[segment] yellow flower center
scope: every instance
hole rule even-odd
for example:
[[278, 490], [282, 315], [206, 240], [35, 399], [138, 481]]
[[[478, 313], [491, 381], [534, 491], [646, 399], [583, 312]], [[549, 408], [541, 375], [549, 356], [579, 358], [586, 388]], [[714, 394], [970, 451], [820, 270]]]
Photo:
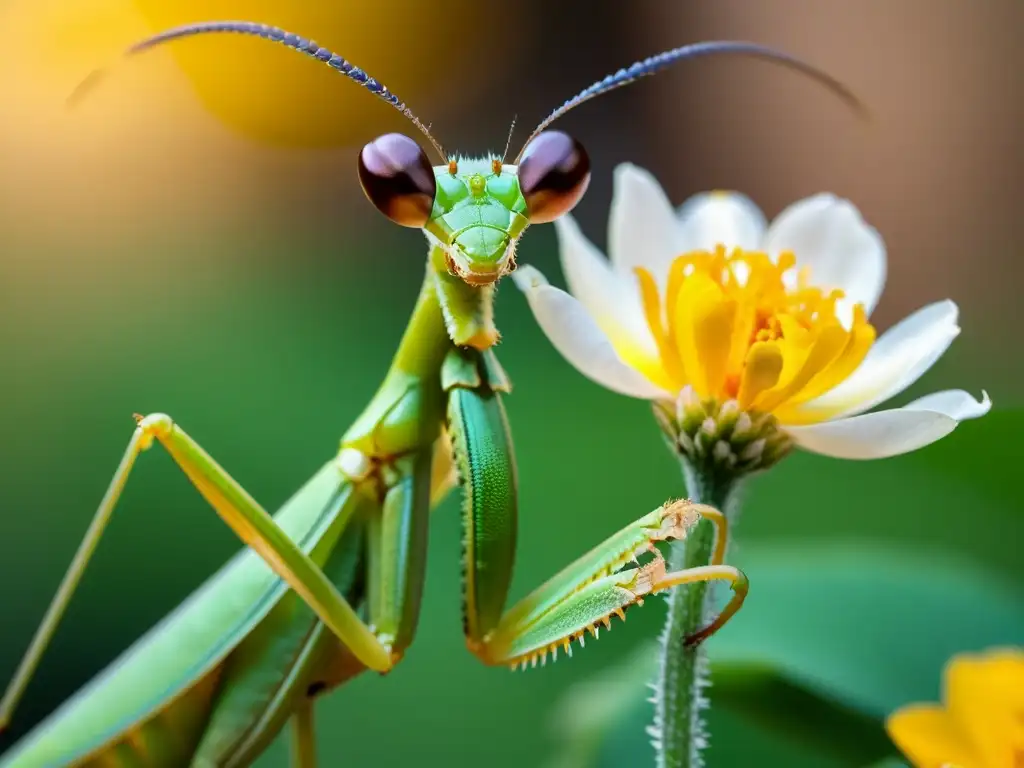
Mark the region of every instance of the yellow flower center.
[[785, 419], [786, 412], [826, 392], [847, 378], [860, 364], [877, 336], [861, 304], [854, 305], [852, 322], [846, 328], [837, 316], [835, 303], [844, 296], [841, 290], [826, 291], [810, 286], [804, 269], [788, 288], [783, 277], [797, 265], [793, 254], [786, 252], [774, 261], [767, 254], [734, 249], [729, 253], [720, 245], [715, 252], [691, 252], [677, 257], [670, 269], [663, 297], [653, 276], [643, 268], [637, 268], [646, 319], [658, 347], [661, 365], [655, 382], [673, 392], [690, 385], [701, 398], [736, 399], [746, 411], [772, 412]]

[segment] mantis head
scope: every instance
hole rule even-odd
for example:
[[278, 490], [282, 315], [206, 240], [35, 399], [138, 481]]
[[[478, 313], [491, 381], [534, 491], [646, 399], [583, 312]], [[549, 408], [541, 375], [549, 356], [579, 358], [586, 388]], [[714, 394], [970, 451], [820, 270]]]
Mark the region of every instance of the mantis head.
[[[709, 41], [674, 48], [639, 61], [588, 86], [548, 115], [534, 130], [511, 165], [496, 157], [473, 160], [453, 158], [446, 154], [429, 129], [394, 92], [351, 62], [313, 41], [271, 25], [240, 21], [218, 21], [187, 24], [161, 32], [132, 45], [125, 53], [132, 56], [171, 41], [206, 34], [248, 35], [277, 43], [325, 64], [401, 112], [424, 136], [443, 164], [432, 167], [419, 143], [399, 133], [385, 134], [366, 145], [359, 156], [359, 177], [366, 196], [387, 217], [400, 225], [419, 228], [444, 249], [448, 271], [470, 286], [488, 286], [515, 268], [514, 254], [516, 243], [530, 223], [549, 223], [572, 209], [585, 192], [590, 180], [590, 161], [581, 144], [563, 132], [548, 130], [550, 124], [582, 103], [658, 72], [678, 62], [710, 54], [731, 54], [763, 59], [797, 71], [822, 83], [863, 114], [865, 108], [851, 91], [828, 74], [788, 54], [756, 43], [737, 41]], [[102, 69], [87, 77], [71, 97], [75, 102], [98, 81]]]
[[502, 158], [471, 160], [449, 158], [425, 125], [373, 78], [363, 84], [396, 107], [422, 132], [444, 164], [433, 167], [418, 142], [401, 134], [386, 134], [367, 144], [359, 156], [359, 177], [366, 196], [386, 217], [403, 226], [422, 228], [430, 240], [443, 247], [449, 272], [471, 286], [488, 286], [515, 269], [514, 248], [529, 224], [551, 222], [573, 209], [585, 192], [590, 180], [590, 160], [581, 143], [565, 133], [548, 128], [554, 121], [584, 102], [653, 74], [677, 62], [707, 54], [738, 54], [764, 59], [795, 70], [824, 84], [862, 114], [865, 108], [851, 91], [827, 74], [790, 55], [753, 43], [730, 41], [712, 41], [683, 46], [650, 57], [588, 86], [548, 115], [532, 133], [511, 165], [505, 165]]
[[518, 165], [505, 165], [499, 157], [480, 159], [453, 159], [446, 164], [432, 167], [425, 153], [413, 139], [398, 133], [385, 134], [365, 146], [359, 157], [359, 178], [366, 196], [385, 216], [401, 226], [422, 228], [430, 239], [444, 248], [448, 270], [471, 286], [490, 285], [515, 268], [514, 251], [518, 240], [530, 223], [548, 223], [572, 209], [586, 191], [590, 178], [590, 160], [581, 143], [560, 131], [544, 131], [535, 136], [524, 149]]

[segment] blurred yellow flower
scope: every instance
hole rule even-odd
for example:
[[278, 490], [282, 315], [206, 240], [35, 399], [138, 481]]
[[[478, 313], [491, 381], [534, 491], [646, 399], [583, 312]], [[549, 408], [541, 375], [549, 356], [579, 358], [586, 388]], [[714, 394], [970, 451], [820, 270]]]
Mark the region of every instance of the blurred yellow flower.
[[944, 672], [943, 704], [912, 704], [895, 711], [885, 724], [890, 737], [916, 768], [1024, 768], [1024, 648], [993, 649], [983, 653], [958, 655], [948, 663]]
[[[91, 276], [100, 265], [81, 256], [80, 242], [111, 243], [121, 238], [148, 241], [171, 226], [176, 233], [231, 226], [234, 215], [250, 221], [253, 208], [287, 197], [276, 185], [318, 185], [336, 162], [316, 152], [281, 152], [279, 146], [360, 146], [385, 131], [415, 131], [401, 114], [323, 64], [271, 42], [231, 35], [215, 35], [176, 42], [110, 69], [110, 76], [71, 110], [66, 99], [91, 71], [119, 61], [128, 46], [167, 27], [208, 19], [239, 18], [274, 23], [333, 47], [386, 83], [426, 121], [437, 120], [439, 138], [458, 140], [456, 107], [474, 106], [487, 78], [515, 66], [513, 57], [499, 57], [479, 67], [473, 45], [444, 45], [445, 24], [470, 7], [466, 0], [454, 0], [441, 15], [434, 5], [413, 0], [378, 0], [369, 19], [365, 4], [347, 0], [75, 0], [7, 0], [0, 4], [0, 26], [7, 34], [0, 52], [0, 98], [8, 118], [0, 122], [0, 205], [7, 244], [0, 264], [31, 252], [19, 267], [57, 281], [86, 272]], [[341, 194], [361, 199], [352, 157], [339, 166]], [[41, 240], [53, 242], [60, 267], [35, 255]], [[501, 10], [472, 10], [484, 23]], [[520, 50], [528, 50], [538, 38], [528, 35], [519, 40]], [[222, 258], [245, 257], [245, 249], [236, 249]]]
[[[956, 305], [947, 299], [919, 310], [878, 338], [869, 318], [885, 283], [886, 255], [883, 241], [852, 204], [825, 193], [792, 204], [769, 225], [760, 210], [743, 195], [726, 192], [702, 193], [675, 210], [652, 174], [627, 163], [616, 170], [614, 198], [609, 222], [609, 261], [588, 241], [570, 215], [556, 221], [562, 265], [572, 295], [551, 286], [535, 268], [523, 267], [515, 275], [539, 323], [557, 350], [586, 376], [619, 393], [675, 406], [674, 422], [687, 453], [701, 424], [713, 443], [725, 432], [714, 424], [723, 419], [753, 436], [749, 422], [771, 422], [776, 458], [792, 443], [811, 451], [851, 459], [879, 458], [914, 450], [950, 434], [960, 420], [984, 415], [991, 406], [986, 395], [980, 403], [961, 389], [935, 393], [897, 409], [864, 413], [910, 386], [941, 356], [959, 332]], [[766, 443], [754, 439], [743, 454], [759, 460]], [[732, 463], [745, 459], [718, 446]]]
[[[485, 74], [489, 76], [508, 59], [489, 57], [487, 67], [474, 66], [478, 50], [475, 45], [445, 44], [450, 22], [478, 8], [465, 0], [447, 2], [442, 13], [435, 4], [418, 0], [378, 0], [371, 5], [354, 0], [134, 0], [134, 4], [154, 32], [193, 21], [246, 20], [278, 26], [328, 47], [382, 81], [426, 121], [443, 110], [442, 99], [472, 99]], [[168, 46], [207, 109], [225, 124], [251, 138], [277, 144], [303, 146], [361, 145], [378, 133], [390, 130], [407, 131], [407, 124], [399, 114], [372, 99], [328, 68], [260, 39], [228, 35], [217, 35]]]
[[[97, 260], [82, 257], [82, 242], [109, 243], [131, 229], [145, 229], [156, 217], [165, 216], [165, 223], [187, 215], [196, 227], [225, 217], [236, 200], [241, 207], [260, 179], [251, 167], [252, 146], [227, 132], [201, 109], [172, 59], [156, 54], [127, 66], [76, 109], [69, 109], [66, 101], [76, 86], [94, 69], [113, 61], [130, 43], [153, 32], [129, 0], [8, 0], [0, 4], [0, 27], [8, 33], [0, 52], [0, 98], [8, 118], [0, 122], [0, 207], [5, 235], [16, 239], [0, 260], [20, 259], [23, 268], [46, 276], [47, 281], [71, 279], [79, 291], [82, 273], [96, 278]], [[35, 253], [41, 241], [57, 244], [52, 250], [61, 267]]]

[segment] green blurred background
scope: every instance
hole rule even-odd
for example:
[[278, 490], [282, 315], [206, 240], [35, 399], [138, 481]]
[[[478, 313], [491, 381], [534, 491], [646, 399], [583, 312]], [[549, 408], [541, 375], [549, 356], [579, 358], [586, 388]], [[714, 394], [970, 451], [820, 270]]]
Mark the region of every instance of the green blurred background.
[[[212, 38], [157, 52], [121, 68], [87, 103], [68, 113], [62, 101], [79, 79], [139, 36], [170, 24], [205, 18], [250, 18], [290, 27], [348, 55], [403, 97], [450, 147], [473, 153], [501, 148], [513, 115], [520, 116], [514, 147], [549, 110], [600, 76], [663, 48], [707, 38], [743, 38], [774, 44], [819, 64], [852, 86], [872, 107], [875, 119], [866, 126], [809, 83], [751, 61], [700, 61], [590, 103], [559, 123], [586, 143], [594, 165], [594, 182], [576, 212], [589, 236], [603, 246], [613, 168], [628, 160], [652, 169], [676, 201], [709, 187], [742, 189], [772, 215], [799, 197], [827, 189], [853, 200], [888, 242], [890, 281], [874, 321], [883, 329], [925, 303], [950, 296], [960, 304], [963, 333], [940, 363], [898, 402], [941, 388], [987, 389], [996, 404], [991, 414], [919, 453], [881, 462], [843, 462], [799, 453], [749, 487], [736, 555], [784, 546], [788, 563], [815, 563], [830, 546], [950, 556], [1017, 598], [1024, 588], [1023, 507], [1017, 481], [1022, 429], [1018, 308], [1024, 166], [1019, 138], [1023, 55], [1016, 40], [1024, 9], [1016, 0], [817, 3], [806, 0], [669, 4], [521, 0], [513, 7], [464, 1], [377, 0], [371, 14], [358, 2], [53, 0], [6, 0], [0, 14], [9, 42], [0, 53], [0, 161], [0, 609], [0, 681], [12, 673], [98, 502], [130, 434], [132, 412], [168, 411], [268, 508], [276, 508], [332, 451], [385, 372], [419, 286], [425, 249], [421, 234], [391, 226], [362, 197], [354, 171], [357, 149], [382, 131], [409, 130], [398, 115], [325, 69], [260, 41]], [[433, 518], [424, 612], [416, 641], [399, 669], [384, 680], [365, 675], [320, 705], [320, 747], [326, 765], [543, 765], [561, 747], [553, 703], [574, 686], [642, 651], [661, 627], [661, 600], [567, 663], [523, 675], [481, 667], [464, 649], [460, 630], [457, 501], [452, 496]], [[510, 283], [499, 294], [500, 356], [517, 387], [508, 403], [521, 470], [521, 549], [514, 590], [518, 597], [602, 537], [684, 489], [644, 404], [607, 393], [583, 379], [553, 351]], [[165, 455], [155, 450], [141, 462], [91, 569], [1, 749], [78, 688], [239, 549]], [[751, 721], [724, 709], [715, 718], [711, 765], [839, 765], [760, 738]], [[536, 227], [522, 243], [519, 258], [561, 281], [552, 227]], [[921, 625], [897, 636], [902, 651], [949, 655], [940, 627]], [[865, 637], [879, 630], [872, 615], [833, 605]], [[258, 765], [286, 765], [281, 740]], [[937, 697], [940, 667], [915, 689]], [[632, 748], [618, 765], [650, 764]], [[767, 594], [754, 616], [771, 616], [776, 607]], [[829, 639], [856, 647], [856, 635]]]

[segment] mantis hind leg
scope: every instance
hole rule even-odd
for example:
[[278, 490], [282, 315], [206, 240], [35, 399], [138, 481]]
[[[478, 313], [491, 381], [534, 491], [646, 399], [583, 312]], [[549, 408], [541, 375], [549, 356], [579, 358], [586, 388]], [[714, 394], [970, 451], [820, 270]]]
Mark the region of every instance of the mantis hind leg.
[[[460, 477], [464, 487], [464, 625], [468, 648], [486, 664], [533, 664], [561, 648], [571, 654], [571, 640], [583, 641], [587, 631], [596, 637], [601, 624], [608, 629], [612, 615], [622, 617], [629, 606], [642, 605], [645, 596], [692, 583], [722, 580], [732, 585], [733, 597], [716, 619], [686, 640], [690, 645], [702, 642], [723, 626], [740, 608], [749, 588], [743, 572], [722, 563], [728, 536], [726, 517], [713, 508], [684, 501], [669, 502], [617, 532], [509, 609], [504, 609], [511, 581], [516, 542], [517, 482], [513, 447], [500, 397], [509, 387], [495, 361], [468, 351], [453, 352], [445, 363], [445, 387], [448, 392], [448, 419]], [[656, 542], [683, 539], [703, 516], [714, 524], [718, 533], [712, 560], [707, 566], [670, 573]], [[651, 558], [641, 566], [638, 558]]]
[[348, 602], [311, 558], [299, 548], [256, 501], [190, 437], [165, 414], [155, 414], [137, 418], [137, 425], [120, 464], [79, 548], [0, 704], [0, 731], [8, 723], [56, 629], [104, 532], [137, 458], [156, 441], [160, 442], [197, 489], [238, 537], [260, 555], [272, 570], [293, 588], [332, 632], [369, 668], [384, 672], [392, 666], [389, 653], [362, 621]]
[[291, 739], [291, 768], [317, 768], [316, 752], [314, 710], [315, 700], [306, 698], [298, 707], [292, 717]]
[[[349, 649], [337, 640], [295, 593], [286, 596], [233, 653], [220, 678], [219, 691], [195, 756], [195, 765], [214, 765], [232, 768], [249, 765], [268, 747], [284, 726], [291, 725], [294, 765], [312, 765], [312, 738], [306, 712], [299, 711], [365, 670]], [[430, 507], [443, 498], [447, 486], [448, 442], [440, 439], [431, 447], [381, 462], [360, 490], [364, 499], [358, 512], [348, 519], [341, 537], [322, 561], [322, 570], [360, 613], [397, 660], [411, 640], [419, 608], [423, 559], [415, 553], [425, 546], [425, 526]]]

